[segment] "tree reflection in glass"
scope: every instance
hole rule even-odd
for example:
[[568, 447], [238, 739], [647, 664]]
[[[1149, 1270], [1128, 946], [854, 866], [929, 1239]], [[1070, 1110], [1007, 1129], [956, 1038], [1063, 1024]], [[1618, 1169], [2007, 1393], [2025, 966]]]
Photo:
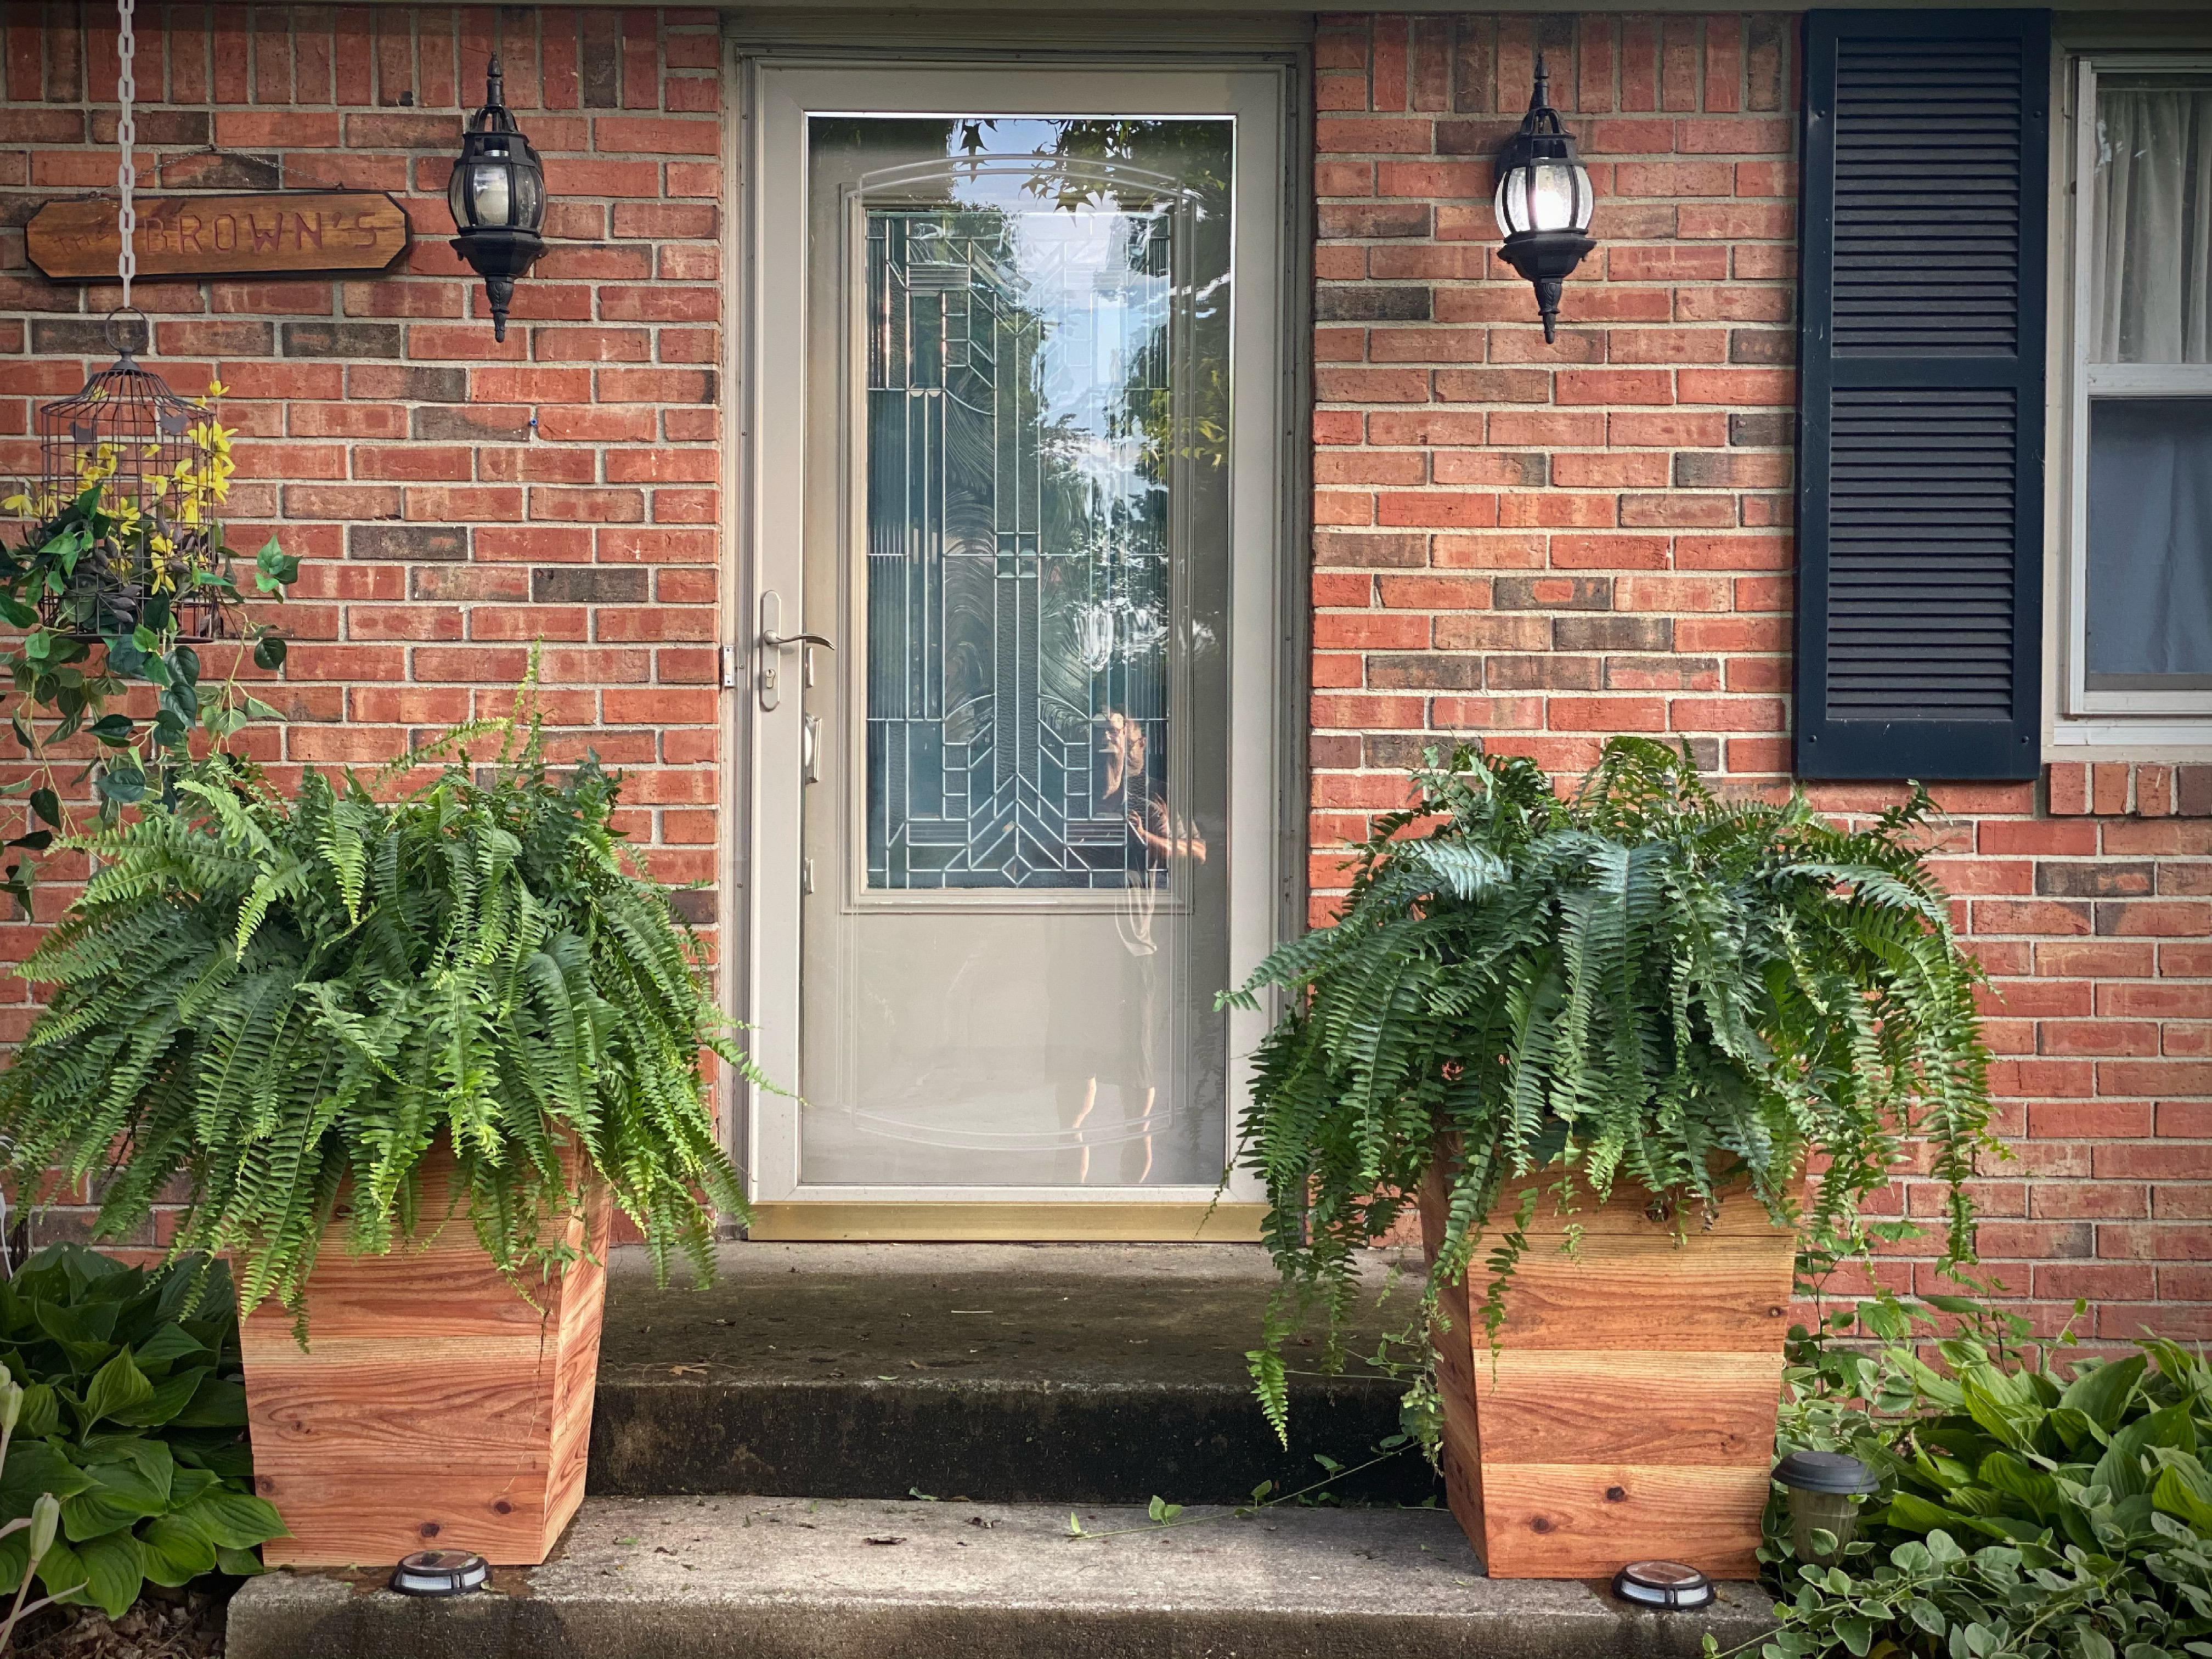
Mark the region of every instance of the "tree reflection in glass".
[[[1132, 165], [1127, 156], [1143, 130], [1206, 125], [1052, 122], [1048, 152], [879, 173], [864, 185], [867, 376], [867, 884], [871, 889], [1167, 890], [1177, 860], [1203, 857], [1204, 836], [1176, 818], [1178, 738], [1172, 720], [1190, 623], [1173, 556], [1192, 528], [1179, 477], [1194, 465], [1218, 467], [1224, 422], [1193, 362], [1211, 362], [1218, 381], [1222, 352], [1195, 350], [1200, 331], [1219, 331], [1226, 308], [1200, 307], [1188, 269], [1196, 235], [1218, 235], [1203, 186]], [[966, 123], [962, 141], [972, 153], [992, 123]]]

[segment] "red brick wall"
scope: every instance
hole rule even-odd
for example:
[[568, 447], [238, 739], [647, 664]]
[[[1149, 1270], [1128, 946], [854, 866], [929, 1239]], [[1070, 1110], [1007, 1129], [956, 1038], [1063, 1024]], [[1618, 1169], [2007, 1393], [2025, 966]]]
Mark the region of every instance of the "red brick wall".
[[[716, 836], [720, 50], [716, 15], [708, 10], [143, 5], [137, 13], [138, 169], [144, 189], [368, 188], [401, 198], [416, 239], [402, 263], [375, 278], [140, 282], [132, 296], [155, 319], [154, 368], [188, 395], [221, 375], [226, 422], [239, 428], [232, 541], [250, 550], [272, 530], [306, 564], [283, 621], [294, 640], [276, 702], [290, 723], [252, 737], [280, 775], [304, 764], [382, 760], [449, 723], [507, 708], [532, 639], [544, 641], [542, 703], [560, 757], [591, 749], [627, 774], [622, 823], [665, 879], [713, 878]], [[26, 266], [21, 225], [41, 202], [113, 188], [115, 19], [109, 6], [6, 5], [0, 67], [0, 477], [35, 470], [30, 411], [108, 362], [100, 320], [118, 298], [115, 284], [52, 285]], [[451, 251], [444, 189], [465, 107], [483, 100], [486, 58], [496, 48], [522, 127], [546, 159], [550, 250], [518, 288], [506, 343], [495, 344], [481, 288]], [[29, 1013], [20, 983], [0, 980], [0, 1038], [19, 1034]], [[33, 929], [0, 923], [0, 958], [20, 959]], [[700, 893], [694, 913], [711, 921], [714, 895]]]
[[[1614, 732], [1686, 738], [1705, 766], [1746, 787], [1782, 784], [1788, 772], [1798, 20], [1789, 15], [1705, 16], [1327, 17], [1318, 38], [1312, 877], [1316, 921], [1343, 890], [1340, 845], [1404, 794], [1402, 768], [1425, 748], [1468, 738], [1572, 773]], [[1941, 866], [1973, 945], [1994, 977], [1989, 1030], [2011, 1162], [1990, 1164], [1979, 1189], [1984, 1258], [2050, 1324], [2077, 1294], [2097, 1304], [2086, 1328], [2100, 1336], [2212, 1334], [2212, 768], [2056, 767], [2045, 784], [1941, 789], [1953, 817]], [[1496, 259], [1490, 159], [1523, 109], [1539, 44], [1597, 188], [1596, 251], [1567, 283], [1557, 345], [1543, 343], [1528, 286]], [[1830, 811], [1863, 810], [1898, 793], [1871, 786], [1815, 790]], [[1934, 1288], [1921, 1245], [1885, 1265], [1893, 1283]], [[1935, 1192], [1907, 1184], [1897, 1196], [1933, 1217]]]
[[[291, 724], [257, 736], [277, 766], [390, 756], [413, 733], [501, 706], [532, 636], [547, 641], [545, 703], [563, 753], [590, 745], [629, 773], [628, 827], [670, 878], [714, 874], [719, 52], [709, 11], [189, 7], [141, 10], [142, 174], [159, 188], [386, 188], [406, 199], [419, 239], [404, 266], [374, 281], [142, 283], [163, 373], [188, 392], [220, 371], [240, 442], [240, 540], [269, 526], [307, 560], [283, 695]], [[1615, 730], [1687, 735], [1707, 764], [1747, 785], [1778, 782], [1787, 767], [1796, 18], [1324, 18], [1319, 40], [1313, 876], [1317, 915], [1341, 885], [1334, 848], [1402, 792], [1402, 767], [1429, 744], [1467, 736], [1574, 770]], [[2212, 1335], [2212, 769], [2056, 767], [2044, 785], [1944, 790], [1954, 818], [1944, 872], [1995, 982], [1990, 1031], [2014, 1160], [1987, 1171], [1983, 1251], [2012, 1289], [2052, 1315], [2077, 1293], [2097, 1302], [2096, 1333]], [[82, 382], [113, 287], [53, 288], [24, 268], [20, 225], [40, 202], [110, 185], [113, 48], [104, 7], [7, 5], [0, 67], [0, 476], [21, 469], [30, 406]], [[524, 125], [549, 160], [553, 250], [522, 285], [504, 349], [449, 249], [441, 193], [459, 117], [495, 41]], [[1559, 343], [1542, 343], [1528, 287], [1494, 260], [1488, 156], [1519, 116], [1538, 30], [1599, 188], [1598, 252], [1568, 284]], [[1850, 811], [1888, 792], [1826, 789], [1823, 805]], [[20, 957], [31, 930], [0, 923], [0, 957]]]
[[[307, 565], [283, 622], [294, 639], [280, 702], [292, 723], [260, 737], [280, 765], [383, 760], [418, 733], [505, 707], [532, 639], [544, 640], [544, 705], [564, 755], [589, 745], [629, 773], [625, 826], [670, 879], [714, 874], [720, 79], [717, 23], [708, 11], [152, 6], [138, 15], [139, 170], [146, 189], [379, 189], [403, 199], [416, 240], [401, 263], [373, 279], [142, 280], [132, 297], [155, 319], [153, 367], [187, 395], [221, 375], [226, 421], [240, 428], [232, 541], [250, 549], [272, 530]], [[8, 6], [0, 139], [0, 477], [36, 468], [29, 413], [107, 362], [100, 322], [117, 286], [52, 284], [26, 265], [21, 224], [41, 202], [113, 187], [114, 21], [104, 7]], [[506, 343], [494, 343], [481, 286], [452, 252], [444, 188], [465, 103], [482, 100], [487, 55], [501, 53], [509, 101], [547, 163], [549, 252], [518, 288]]]

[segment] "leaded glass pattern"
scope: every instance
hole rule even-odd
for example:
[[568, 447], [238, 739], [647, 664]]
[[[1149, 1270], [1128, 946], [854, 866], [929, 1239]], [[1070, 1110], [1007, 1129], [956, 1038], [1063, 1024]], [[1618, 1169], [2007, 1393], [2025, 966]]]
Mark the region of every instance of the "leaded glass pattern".
[[1032, 209], [995, 204], [870, 205], [865, 209], [866, 456], [866, 886], [877, 890], [1165, 890], [1176, 847], [1169, 792], [1174, 605], [1170, 470], [1176, 211], [1108, 198]]

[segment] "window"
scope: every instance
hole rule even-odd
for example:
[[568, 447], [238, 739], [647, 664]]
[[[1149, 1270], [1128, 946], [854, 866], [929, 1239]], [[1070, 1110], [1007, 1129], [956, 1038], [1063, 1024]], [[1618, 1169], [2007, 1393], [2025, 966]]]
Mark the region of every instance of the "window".
[[2057, 744], [2170, 744], [2212, 743], [2212, 57], [2127, 55], [2081, 60], [2075, 106], [2075, 191], [2067, 549], [2061, 642], [2061, 707], [2052, 735]]

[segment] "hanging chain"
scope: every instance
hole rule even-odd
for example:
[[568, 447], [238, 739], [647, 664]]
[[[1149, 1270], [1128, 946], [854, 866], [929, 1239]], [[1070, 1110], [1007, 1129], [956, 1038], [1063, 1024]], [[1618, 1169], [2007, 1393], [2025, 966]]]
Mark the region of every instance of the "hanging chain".
[[133, 198], [135, 184], [134, 151], [136, 144], [133, 14], [136, 0], [118, 0], [118, 31], [117, 47], [118, 67], [118, 91], [119, 112], [117, 133], [120, 153], [118, 173], [119, 198], [118, 227], [120, 244], [118, 267], [121, 287], [121, 311], [131, 307], [131, 289], [137, 272], [135, 246], [136, 216]]

